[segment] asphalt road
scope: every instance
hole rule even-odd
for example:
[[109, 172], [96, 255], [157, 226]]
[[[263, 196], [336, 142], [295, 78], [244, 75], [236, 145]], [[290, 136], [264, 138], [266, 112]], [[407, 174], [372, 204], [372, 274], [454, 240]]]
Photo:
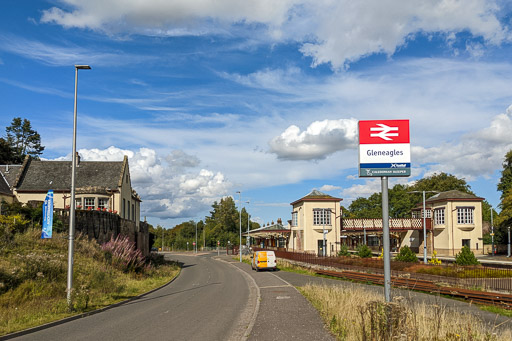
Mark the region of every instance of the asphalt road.
[[102, 312], [15, 338], [13, 340], [147, 340], [242, 340], [255, 317], [257, 299], [254, 284], [247, 274], [223, 261], [211, 259], [211, 255], [199, 256], [171, 255], [171, 258], [184, 263], [182, 273], [175, 281], [161, 289], [140, 298]]

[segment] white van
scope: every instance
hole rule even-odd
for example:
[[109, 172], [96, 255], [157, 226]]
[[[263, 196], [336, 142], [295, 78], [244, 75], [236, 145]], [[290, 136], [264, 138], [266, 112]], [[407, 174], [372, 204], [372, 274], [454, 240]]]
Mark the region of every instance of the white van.
[[252, 269], [258, 271], [264, 269], [270, 269], [274, 271], [277, 269], [276, 264], [276, 257], [274, 251], [256, 251], [252, 257], [252, 261], [251, 263]]

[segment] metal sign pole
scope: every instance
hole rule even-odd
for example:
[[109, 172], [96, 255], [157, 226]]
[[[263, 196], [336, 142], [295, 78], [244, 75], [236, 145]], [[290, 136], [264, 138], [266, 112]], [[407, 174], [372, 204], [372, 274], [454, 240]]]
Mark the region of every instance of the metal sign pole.
[[388, 177], [381, 177], [382, 201], [382, 208], [383, 230], [383, 251], [384, 273], [384, 282], [385, 302], [391, 302], [390, 291], [391, 282], [390, 269], [390, 244], [389, 221], [389, 215], [388, 192]]

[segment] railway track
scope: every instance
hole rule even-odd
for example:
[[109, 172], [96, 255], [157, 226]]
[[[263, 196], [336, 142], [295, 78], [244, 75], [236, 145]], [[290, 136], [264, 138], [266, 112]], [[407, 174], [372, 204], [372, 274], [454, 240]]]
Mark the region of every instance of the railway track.
[[[497, 293], [480, 291], [451, 287], [441, 286], [431, 281], [392, 276], [391, 281], [392, 286], [399, 288], [404, 288], [432, 293], [447, 295], [464, 299], [470, 302], [486, 305], [492, 305], [507, 309], [512, 310], [512, 295]], [[384, 285], [384, 276], [382, 275], [349, 271], [340, 271], [342, 272], [323, 270], [315, 270], [317, 274], [334, 277], [352, 280], [360, 282]]]

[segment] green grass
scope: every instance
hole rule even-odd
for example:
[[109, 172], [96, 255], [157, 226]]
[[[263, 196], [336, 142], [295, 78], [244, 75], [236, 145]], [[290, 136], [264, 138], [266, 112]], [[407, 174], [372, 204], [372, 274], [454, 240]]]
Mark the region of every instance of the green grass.
[[54, 234], [52, 239], [40, 240], [40, 230], [31, 230], [22, 234], [15, 234], [13, 239], [0, 241], [0, 335], [6, 334], [36, 326], [73, 315], [98, 309], [129, 298], [134, 297], [167, 283], [179, 273], [179, 265], [172, 263], [166, 263], [160, 260], [140, 273], [126, 273], [116, 268], [107, 262], [104, 253], [96, 242], [79, 236], [75, 241], [73, 290], [72, 299], [72, 311], [67, 307], [66, 292], [68, 241], [64, 235]]

